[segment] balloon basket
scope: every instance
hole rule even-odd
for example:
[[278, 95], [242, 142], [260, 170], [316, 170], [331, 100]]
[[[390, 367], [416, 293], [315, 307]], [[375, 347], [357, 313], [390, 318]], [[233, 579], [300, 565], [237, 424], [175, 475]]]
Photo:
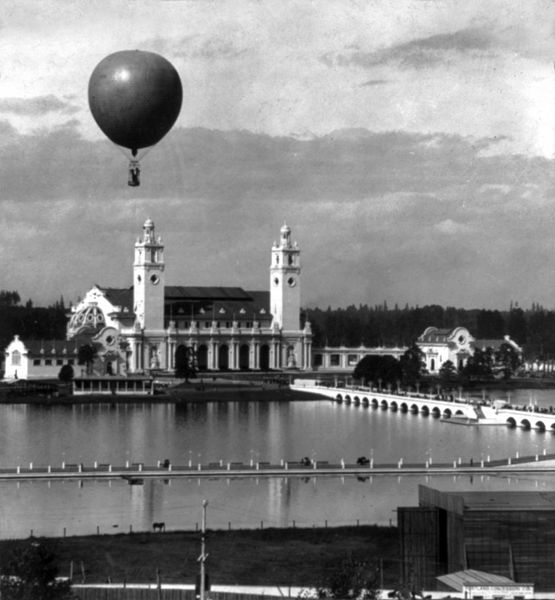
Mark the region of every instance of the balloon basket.
[[140, 186], [140, 164], [138, 160], [131, 160], [129, 164], [128, 181], [128, 185], [134, 187]]

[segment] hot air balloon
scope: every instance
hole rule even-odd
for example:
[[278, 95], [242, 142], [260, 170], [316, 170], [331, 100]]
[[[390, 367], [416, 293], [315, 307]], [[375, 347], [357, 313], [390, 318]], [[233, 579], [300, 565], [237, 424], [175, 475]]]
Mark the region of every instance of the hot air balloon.
[[109, 55], [98, 64], [90, 77], [88, 92], [89, 106], [93, 117], [104, 134], [114, 143], [130, 150], [129, 177], [128, 185], [135, 186], [140, 185], [140, 168], [138, 150], [152, 146], [161, 140], [171, 128], [179, 115], [182, 102], [182, 86], [178, 73], [169, 61], [155, 53], [135, 50], [117, 52]]

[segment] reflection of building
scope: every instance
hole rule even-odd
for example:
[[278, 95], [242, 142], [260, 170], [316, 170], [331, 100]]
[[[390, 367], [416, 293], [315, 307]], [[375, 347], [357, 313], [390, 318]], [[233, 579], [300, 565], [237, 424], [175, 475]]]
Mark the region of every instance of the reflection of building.
[[74, 309], [68, 325], [68, 338], [91, 341], [99, 351], [95, 370], [103, 374], [140, 373], [150, 371], [175, 371], [176, 357], [186, 350], [191, 350], [200, 370], [259, 370], [289, 368], [310, 368], [311, 334], [309, 323], [301, 329], [300, 250], [291, 240], [291, 231], [285, 224], [281, 229], [279, 243], [272, 245], [269, 291], [247, 291], [239, 287], [210, 287], [166, 286], [165, 279], [164, 247], [160, 238], [155, 235], [154, 223], [148, 218], [143, 227], [143, 233], [136, 243], [132, 288], [117, 289], [94, 286]]
[[513, 581], [523, 583], [534, 583], [537, 589], [552, 589], [555, 584], [554, 556], [555, 548], [555, 492], [444, 492], [420, 485], [419, 490], [419, 507], [398, 507], [398, 518], [404, 581], [414, 581], [419, 588], [434, 589], [436, 576], [472, 569], [476, 569], [509, 578]]
[[63, 365], [72, 365], [75, 371], [77, 360], [77, 346], [73, 341], [57, 340], [45, 341], [31, 340], [24, 342], [16, 335], [5, 351], [5, 364], [4, 379], [13, 379], [57, 378]]

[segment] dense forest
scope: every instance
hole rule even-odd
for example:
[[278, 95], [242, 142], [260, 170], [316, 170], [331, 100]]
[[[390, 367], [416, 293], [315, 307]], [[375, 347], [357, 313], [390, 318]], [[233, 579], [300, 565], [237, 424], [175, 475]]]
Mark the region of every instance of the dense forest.
[[[434, 305], [419, 307], [390, 308], [385, 304], [372, 307], [365, 305], [323, 310], [315, 308], [304, 311], [303, 319], [308, 319], [311, 323], [314, 336], [313, 346], [387, 346], [410, 346], [428, 326], [447, 328], [464, 325], [476, 339], [499, 339], [507, 334], [524, 348], [525, 356], [543, 359], [555, 359], [555, 311], [546, 309], [534, 303], [530, 309], [523, 309], [516, 304], [505, 311], [478, 309], [464, 309]], [[35, 307], [31, 299], [23, 304], [17, 291], [4, 291], [0, 292], [0, 343], [4, 349], [17, 333], [22, 339], [65, 339], [68, 314], [63, 298], [48, 307]]]
[[541, 359], [555, 359], [555, 311], [545, 309], [535, 302], [530, 309], [524, 310], [516, 304], [505, 311], [478, 309], [463, 309], [433, 305], [420, 307], [388, 308], [385, 304], [372, 307], [366, 305], [350, 306], [344, 309], [310, 309], [305, 311], [304, 318], [310, 321], [314, 335], [313, 346], [356, 346], [363, 345], [371, 347], [380, 346], [409, 346], [430, 326], [449, 328], [460, 326], [466, 327], [476, 339], [502, 339], [506, 334], [524, 348], [525, 356]]
[[4, 350], [16, 334], [22, 339], [41, 339], [45, 340], [60, 339], [66, 339], [67, 310], [62, 298], [53, 305], [48, 307], [35, 307], [30, 299], [25, 304], [21, 304], [21, 300], [17, 291], [0, 291], [0, 343]]

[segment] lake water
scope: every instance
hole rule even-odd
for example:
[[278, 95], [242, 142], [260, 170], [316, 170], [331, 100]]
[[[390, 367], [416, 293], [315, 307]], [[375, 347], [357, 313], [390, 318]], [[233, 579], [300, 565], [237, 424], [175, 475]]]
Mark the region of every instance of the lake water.
[[[424, 462], [431, 457], [435, 463], [456, 460], [498, 458], [555, 451], [554, 434], [501, 427], [470, 427], [450, 425], [435, 418], [370, 408], [340, 405], [328, 400], [314, 401], [191, 404], [185, 405], [84, 405], [47, 407], [36, 405], [0, 405], [0, 466], [37, 465], [104, 462], [122, 466], [126, 461], [153, 464], [168, 457], [174, 465], [222, 461], [294, 461], [306, 456], [325, 462], [353, 461], [360, 455], [372, 456], [375, 462]], [[550, 477], [421, 477], [413, 476], [375, 477], [362, 480], [352, 477], [229, 479], [200, 479], [146, 480], [142, 486], [132, 486], [123, 481], [0, 482], [0, 538], [25, 537], [29, 535], [69, 535], [150, 530], [153, 522], [164, 521], [168, 529], [194, 529], [200, 521], [202, 499], [208, 499], [208, 526], [214, 528], [289, 526], [336, 525], [396, 522], [395, 507], [416, 505], [418, 483], [426, 483], [444, 489], [555, 489]], [[510, 401], [515, 404], [555, 405], [555, 392], [541, 390], [512, 391]], [[499, 399], [506, 395], [489, 393]]]

